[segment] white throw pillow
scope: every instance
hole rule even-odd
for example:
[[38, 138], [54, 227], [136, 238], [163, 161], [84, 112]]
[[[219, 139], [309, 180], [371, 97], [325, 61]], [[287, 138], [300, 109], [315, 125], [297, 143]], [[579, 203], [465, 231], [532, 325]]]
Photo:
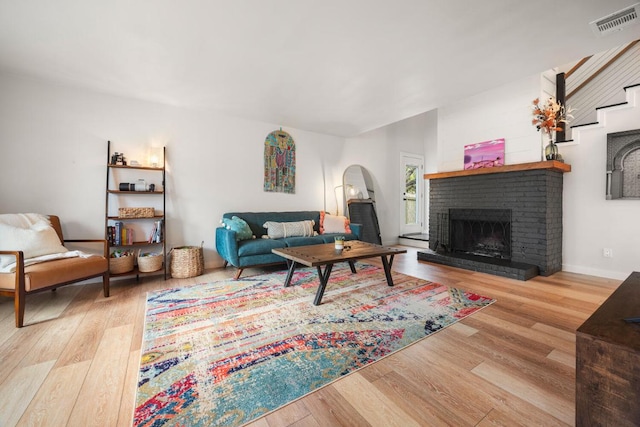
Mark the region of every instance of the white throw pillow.
[[[0, 216], [0, 250], [23, 251], [25, 259], [33, 258], [38, 256], [59, 253], [63, 253], [69, 251], [62, 244], [55, 230], [46, 216], [37, 214], [4, 214]], [[4, 255], [0, 257], [0, 268], [3, 268], [10, 264], [15, 262], [15, 257]]]
[[276, 239], [288, 237], [310, 237], [316, 234], [313, 229], [316, 221], [310, 220], [302, 220], [304, 221], [288, 222], [276, 222], [268, 221], [263, 224], [263, 227], [267, 229], [268, 238], [272, 239]]

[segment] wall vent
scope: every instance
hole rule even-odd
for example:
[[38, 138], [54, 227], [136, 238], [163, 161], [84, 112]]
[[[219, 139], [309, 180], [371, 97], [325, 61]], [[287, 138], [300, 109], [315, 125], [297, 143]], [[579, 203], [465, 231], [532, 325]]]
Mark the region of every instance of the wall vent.
[[591, 22], [590, 21], [590, 26], [595, 34], [599, 36], [604, 36], [621, 30], [627, 26], [637, 24], [639, 20], [638, 16], [640, 12], [640, 3], [637, 3], [626, 8]]

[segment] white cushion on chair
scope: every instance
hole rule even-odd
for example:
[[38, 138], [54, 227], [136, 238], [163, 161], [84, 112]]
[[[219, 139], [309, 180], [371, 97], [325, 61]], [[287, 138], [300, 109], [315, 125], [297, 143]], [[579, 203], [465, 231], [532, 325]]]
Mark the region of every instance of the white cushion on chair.
[[[0, 217], [0, 250], [23, 251], [25, 260], [43, 255], [66, 252], [69, 250], [63, 246], [58, 235], [45, 215], [37, 214], [2, 214]], [[15, 262], [15, 256], [0, 256], [0, 268], [3, 268], [10, 264]]]

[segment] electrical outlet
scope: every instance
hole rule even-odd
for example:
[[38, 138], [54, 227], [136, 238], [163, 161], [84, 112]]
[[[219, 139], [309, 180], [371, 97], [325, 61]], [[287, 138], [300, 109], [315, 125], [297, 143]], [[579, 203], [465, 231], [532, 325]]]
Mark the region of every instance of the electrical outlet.
[[603, 257], [608, 258], [613, 258], [613, 252], [611, 248], [603, 248]]

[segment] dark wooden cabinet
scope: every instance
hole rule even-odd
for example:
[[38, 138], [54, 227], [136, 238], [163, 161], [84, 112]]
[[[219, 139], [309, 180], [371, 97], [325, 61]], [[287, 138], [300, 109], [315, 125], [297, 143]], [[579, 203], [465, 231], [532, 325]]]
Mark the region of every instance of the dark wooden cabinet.
[[576, 426], [640, 426], [640, 324], [626, 322], [624, 318], [640, 317], [640, 272], [633, 272], [617, 289], [577, 330], [576, 343]]
[[362, 234], [359, 240], [366, 242], [382, 245], [380, 230], [376, 211], [375, 204], [371, 199], [352, 199], [347, 201], [350, 221], [356, 224], [361, 224], [362, 228]]

